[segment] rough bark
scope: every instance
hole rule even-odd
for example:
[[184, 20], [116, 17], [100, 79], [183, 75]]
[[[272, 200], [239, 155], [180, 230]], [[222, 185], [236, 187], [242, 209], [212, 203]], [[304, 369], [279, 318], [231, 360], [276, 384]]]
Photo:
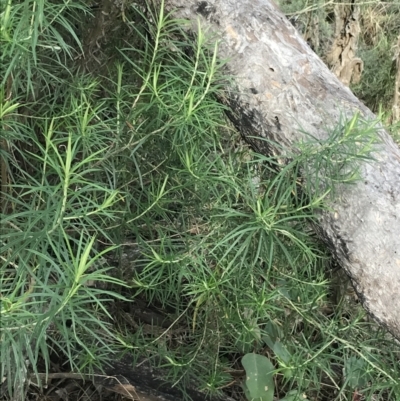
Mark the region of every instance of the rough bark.
[[360, 18], [360, 7], [352, 2], [347, 4], [337, 4], [334, 9], [335, 17], [335, 38], [330, 51], [325, 58], [332, 71], [339, 79], [343, 83], [348, 86], [351, 82], [356, 84], [360, 81], [363, 68], [363, 62], [360, 58], [356, 57], [358, 40], [360, 32], [359, 18]]
[[399, 35], [397, 43], [394, 50], [394, 59], [396, 63], [396, 73], [395, 86], [393, 102], [392, 111], [392, 117], [391, 119], [393, 124], [399, 121], [400, 121], [400, 37]]
[[[198, 19], [202, 27], [221, 41], [219, 48], [219, 56], [227, 60], [227, 73], [235, 78], [235, 87], [225, 101], [231, 108], [231, 117], [245, 136], [260, 136], [291, 148], [303, 137], [300, 127], [317, 138], [324, 139], [329, 135], [328, 126], [335, 126], [343, 114], [350, 118], [358, 110], [364, 119], [375, 119], [374, 115], [335, 76], [314, 53], [271, 0], [211, 0], [205, 1], [183, 0], [165, 0], [165, 5], [174, 17], [192, 20], [192, 31], [196, 32]], [[362, 165], [362, 179], [356, 185], [339, 187], [331, 204], [332, 213], [323, 212], [319, 219], [320, 230], [327, 243], [331, 245], [338, 260], [347, 272], [364, 306], [376, 320], [400, 339], [400, 150], [388, 134], [382, 128], [379, 133], [382, 143], [377, 146], [374, 155], [377, 161]], [[260, 146], [259, 151], [270, 152], [271, 148]]]

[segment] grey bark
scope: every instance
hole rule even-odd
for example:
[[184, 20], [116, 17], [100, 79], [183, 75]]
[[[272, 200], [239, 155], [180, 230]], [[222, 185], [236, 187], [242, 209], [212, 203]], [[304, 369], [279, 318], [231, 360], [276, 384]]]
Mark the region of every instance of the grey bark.
[[[165, 0], [166, 9], [176, 17], [192, 21], [192, 31], [196, 32], [198, 19], [202, 28], [221, 41], [219, 48], [219, 57], [229, 60], [226, 66], [228, 74], [235, 78], [235, 84], [239, 91], [232, 91], [225, 101], [232, 108], [231, 117], [244, 135], [264, 137], [292, 149], [303, 136], [299, 127], [321, 140], [328, 136], [327, 126], [335, 126], [343, 113], [350, 119], [358, 110], [364, 119], [375, 119], [373, 113], [358, 100], [347, 87], [342, 84], [309, 47], [271, 0]], [[382, 143], [377, 146], [374, 155], [376, 161], [362, 166], [362, 179], [356, 185], [339, 187], [331, 206], [333, 211], [322, 213], [319, 220], [319, 229], [327, 243], [331, 245], [338, 260], [348, 274], [365, 308], [380, 323], [400, 340], [400, 150], [388, 134], [382, 128], [379, 132]], [[260, 146], [260, 151], [269, 152], [274, 149]]]

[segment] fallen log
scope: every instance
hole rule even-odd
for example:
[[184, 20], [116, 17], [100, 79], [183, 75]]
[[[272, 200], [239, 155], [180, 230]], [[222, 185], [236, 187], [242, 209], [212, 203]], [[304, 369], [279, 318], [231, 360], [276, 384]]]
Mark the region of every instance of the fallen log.
[[[276, 152], [263, 141], [258, 141], [250, 137], [262, 137], [292, 150], [303, 137], [305, 131], [319, 140], [325, 140], [329, 135], [328, 126], [334, 127], [344, 116], [349, 119], [358, 111], [364, 120], [375, 120], [374, 114], [357, 99], [348, 88], [342, 84], [309, 47], [290, 23], [271, 0], [213, 0], [205, 1], [183, 0], [165, 0], [165, 9], [175, 17], [189, 20], [195, 35], [199, 20], [201, 29], [221, 41], [219, 48], [219, 57], [227, 60], [227, 73], [234, 78], [234, 86], [227, 88], [228, 96], [224, 101], [231, 109], [230, 116], [244, 137], [262, 153]], [[353, 285], [367, 311], [394, 335], [400, 339], [400, 150], [385, 130], [381, 128], [378, 133], [381, 142], [375, 146], [374, 161], [361, 165], [361, 179], [354, 185], [339, 185], [330, 204], [331, 212], [321, 212], [318, 230], [352, 280]]]

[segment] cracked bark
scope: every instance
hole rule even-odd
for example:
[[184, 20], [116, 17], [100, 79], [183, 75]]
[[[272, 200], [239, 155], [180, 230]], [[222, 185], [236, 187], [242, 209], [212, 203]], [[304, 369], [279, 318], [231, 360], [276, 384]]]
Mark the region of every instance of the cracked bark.
[[360, 58], [356, 57], [357, 51], [357, 44], [360, 33], [359, 18], [360, 20], [360, 7], [353, 2], [346, 4], [337, 4], [334, 9], [335, 17], [335, 39], [330, 51], [325, 58], [332, 71], [339, 79], [343, 83], [348, 86], [351, 83], [357, 83], [361, 80], [361, 76], [363, 69], [363, 62]]

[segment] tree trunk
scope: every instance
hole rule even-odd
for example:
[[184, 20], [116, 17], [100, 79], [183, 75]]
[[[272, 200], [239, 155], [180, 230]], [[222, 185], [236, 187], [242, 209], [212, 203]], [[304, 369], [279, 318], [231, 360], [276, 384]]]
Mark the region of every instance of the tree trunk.
[[395, 47], [395, 53], [394, 57], [396, 64], [396, 71], [395, 88], [393, 102], [392, 111], [392, 115], [391, 120], [393, 124], [400, 121], [400, 35], [399, 35], [396, 46]]
[[[370, 120], [376, 117], [334, 75], [313, 52], [271, 0], [165, 0], [165, 7], [174, 17], [187, 19], [193, 22], [191, 30], [196, 31], [199, 18], [202, 28], [221, 40], [219, 56], [227, 61], [227, 73], [235, 78], [235, 87], [227, 89], [229, 94], [225, 102], [232, 108], [231, 117], [244, 136], [257, 136], [266, 138], [292, 149], [304, 136], [298, 127], [319, 139], [326, 139], [329, 134], [327, 126], [334, 127], [344, 115], [350, 119], [358, 110], [364, 119]], [[380, 129], [379, 136], [383, 143], [376, 146], [375, 161], [363, 164], [361, 170], [362, 179], [354, 185], [344, 185], [339, 187], [331, 204], [332, 212], [322, 212], [319, 221], [319, 228], [326, 242], [331, 245], [338, 260], [348, 274], [365, 308], [380, 323], [400, 339], [400, 150], [384, 130]], [[258, 142], [260, 152], [272, 151]], [[155, 0], [159, 7], [161, 0]]]
[[356, 57], [357, 45], [360, 32], [359, 17], [360, 19], [360, 7], [355, 4], [350, 3], [346, 4], [336, 4], [334, 9], [335, 17], [335, 38], [330, 51], [325, 58], [328, 65], [341, 82], [348, 86], [351, 83], [359, 83], [363, 69], [363, 62], [360, 58]]

